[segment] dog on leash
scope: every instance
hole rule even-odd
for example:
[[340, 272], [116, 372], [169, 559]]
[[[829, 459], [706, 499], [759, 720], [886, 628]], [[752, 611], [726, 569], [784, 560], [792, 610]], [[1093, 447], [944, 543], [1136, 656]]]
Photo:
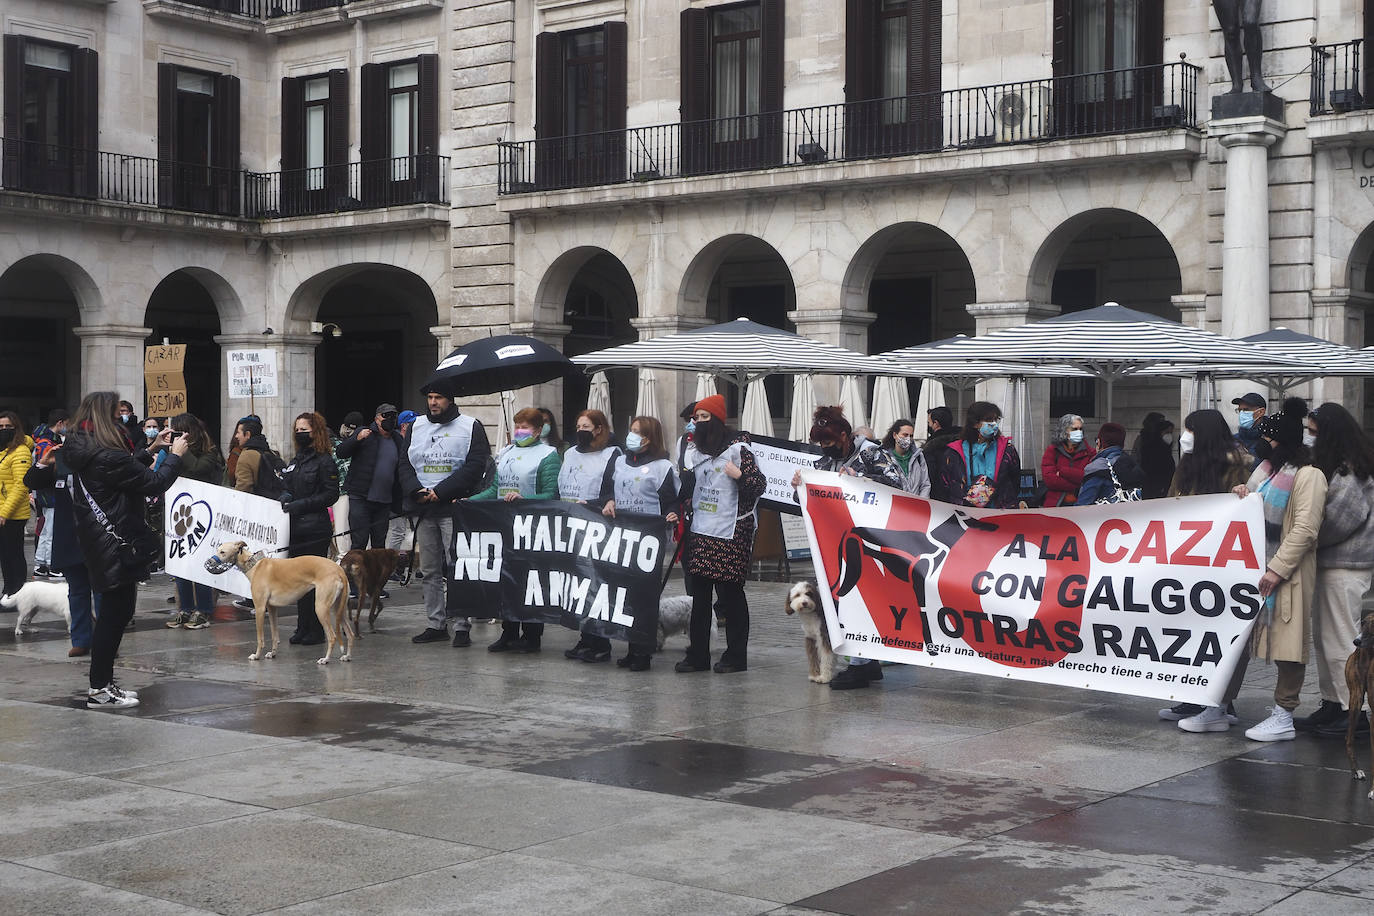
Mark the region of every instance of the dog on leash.
[[[1346, 739], [1346, 748], [1353, 778], [1357, 780], [1366, 780], [1366, 772], [1358, 767], [1355, 745], [1355, 737], [1360, 716], [1367, 701], [1374, 711], [1374, 612], [1362, 617], [1359, 637], [1354, 641], [1355, 649], [1346, 661], [1345, 676], [1350, 696], [1349, 715]], [[1374, 728], [1371, 732], [1371, 767], [1374, 767]], [[1374, 788], [1366, 796], [1374, 801]]]
[[64, 619], [70, 632], [71, 622], [68, 601], [68, 587], [66, 583], [29, 581], [14, 594], [0, 598], [0, 606], [9, 609], [17, 609], [19, 613], [14, 630], [16, 638], [23, 636], [29, 630], [28, 626], [39, 612], [45, 612]]
[[662, 651], [667, 637], [679, 633], [687, 633], [689, 626], [693, 599], [689, 595], [660, 597], [657, 633], [657, 651]]
[[[206, 570], [217, 575], [237, 565], [249, 579], [256, 623], [257, 650], [248, 657], [250, 661], [274, 658], [279, 644], [277, 609], [293, 604], [313, 589], [315, 593], [315, 612], [326, 633], [326, 652], [316, 663], [324, 665], [329, 662], [335, 642], [340, 643], [340, 661], [351, 661], [354, 634], [348, 619], [348, 578], [340, 566], [324, 557], [305, 556], [283, 559], [264, 558], [262, 552], [250, 553], [244, 541], [230, 541], [222, 544], [205, 563]], [[271, 649], [264, 653], [264, 615], [270, 617]]]
[[370, 631], [376, 633], [375, 622], [383, 608], [379, 594], [399, 563], [400, 553], [392, 549], [375, 548], [366, 550], [357, 549], [349, 550], [338, 562], [357, 592], [357, 600], [351, 616], [352, 627], [357, 639], [361, 639], [360, 619], [362, 607], [367, 599], [371, 598], [368, 621]]
[[789, 590], [785, 606], [785, 613], [799, 616], [803, 626], [805, 648], [810, 669], [809, 680], [815, 683], [829, 683], [835, 675], [835, 656], [832, 648], [819, 593], [814, 583], [807, 581], [798, 581]]

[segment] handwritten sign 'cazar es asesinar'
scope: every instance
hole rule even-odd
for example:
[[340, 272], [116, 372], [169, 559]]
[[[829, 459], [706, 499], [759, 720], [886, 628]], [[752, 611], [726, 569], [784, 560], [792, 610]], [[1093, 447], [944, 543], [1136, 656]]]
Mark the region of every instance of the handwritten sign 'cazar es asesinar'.
[[187, 399], [184, 375], [186, 344], [164, 344], [145, 347], [145, 370], [146, 417], [170, 417], [187, 411]]

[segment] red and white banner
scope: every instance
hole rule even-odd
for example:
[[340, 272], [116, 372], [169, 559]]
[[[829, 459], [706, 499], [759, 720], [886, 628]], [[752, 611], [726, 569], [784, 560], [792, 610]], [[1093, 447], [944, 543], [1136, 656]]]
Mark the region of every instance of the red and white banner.
[[1039, 510], [979, 510], [922, 499], [862, 478], [811, 470], [802, 471], [801, 503], [832, 642], [839, 654], [1215, 706], [1219, 702], [1262, 605], [1257, 586], [1263, 571], [1264, 537], [1260, 499], [1218, 495]]

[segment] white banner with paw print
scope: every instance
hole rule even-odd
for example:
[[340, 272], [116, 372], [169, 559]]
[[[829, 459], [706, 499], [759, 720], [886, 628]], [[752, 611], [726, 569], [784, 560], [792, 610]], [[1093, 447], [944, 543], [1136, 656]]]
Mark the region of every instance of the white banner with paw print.
[[164, 496], [165, 570], [170, 575], [208, 585], [229, 593], [244, 596], [250, 594], [248, 579], [236, 566], [221, 574], [211, 574], [205, 567], [205, 562], [225, 541], [243, 540], [250, 551], [276, 551], [271, 556], [284, 557], [289, 538], [289, 516], [282, 510], [279, 502], [249, 493], [194, 480], [177, 479]]

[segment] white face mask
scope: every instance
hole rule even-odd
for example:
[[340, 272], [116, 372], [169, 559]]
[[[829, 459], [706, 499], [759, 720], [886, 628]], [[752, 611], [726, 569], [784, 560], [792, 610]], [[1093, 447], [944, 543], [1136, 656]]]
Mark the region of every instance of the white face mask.
[[1171, 445], [1174, 440], [1174, 435], [1171, 433], [1167, 433], [1162, 435], [1162, 441], [1167, 445]]
[[1181, 454], [1187, 454], [1193, 452], [1194, 442], [1194, 434], [1190, 431], [1184, 431], [1179, 437], [1179, 446]]
[[1077, 444], [1082, 442], [1084, 437], [1083, 430], [1079, 429], [1069, 431], [1068, 436], [1068, 441]]
[[1315, 435], [1309, 432], [1305, 432], [1302, 439], [1303, 445], [1311, 449], [1315, 445], [1316, 437]]

